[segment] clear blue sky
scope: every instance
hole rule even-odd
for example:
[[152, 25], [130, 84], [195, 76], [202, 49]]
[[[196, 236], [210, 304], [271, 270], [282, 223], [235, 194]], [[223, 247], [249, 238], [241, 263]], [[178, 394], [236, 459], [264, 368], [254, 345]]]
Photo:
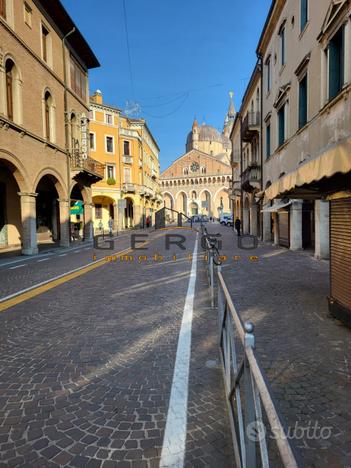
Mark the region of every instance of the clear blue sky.
[[173, 160], [185, 152], [185, 141], [195, 115], [200, 123], [205, 122], [221, 129], [228, 105], [228, 92], [233, 89], [235, 104], [238, 108], [256, 60], [255, 49], [272, 0], [126, 0], [127, 15], [134, 90], [131, 83], [123, 9], [123, 0], [63, 0], [64, 5], [96, 54], [102, 67], [90, 72], [90, 90], [102, 89], [105, 101], [125, 110], [127, 100], [138, 102], [141, 106], [141, 116], [145, 118], [161, 150], [160, 157], [161, 169], [165, 169]]

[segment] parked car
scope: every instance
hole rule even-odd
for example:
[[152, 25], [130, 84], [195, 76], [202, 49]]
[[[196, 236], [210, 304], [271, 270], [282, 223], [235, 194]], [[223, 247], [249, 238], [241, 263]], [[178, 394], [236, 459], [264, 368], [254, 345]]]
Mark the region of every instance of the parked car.
[[225, 213], [221, 215], [219, 220], [220, 224], [229, 226], [233, 225], [233, 218], [231, 214]]

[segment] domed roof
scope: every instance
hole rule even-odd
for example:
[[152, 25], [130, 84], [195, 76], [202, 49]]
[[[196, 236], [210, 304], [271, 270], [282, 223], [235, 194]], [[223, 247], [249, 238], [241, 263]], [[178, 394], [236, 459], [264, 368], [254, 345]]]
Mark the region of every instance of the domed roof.
[[[223, 139], [223, 135], [215, 128], [209, 125], [203, 124], [202, 125], [198, 127], [198, 141], [213, 141], [217, 142], [224, 143]], [[187, 139], [187, 143], [191, 143], [193, 134], [192, 131], [188, 134]]]
[[213, 127], [208, 125], [202, 124], [199, 128], [199, 140], [202, 141], [215, 141], [222, 142], [222, 136], [220, 132], [216, 129]]

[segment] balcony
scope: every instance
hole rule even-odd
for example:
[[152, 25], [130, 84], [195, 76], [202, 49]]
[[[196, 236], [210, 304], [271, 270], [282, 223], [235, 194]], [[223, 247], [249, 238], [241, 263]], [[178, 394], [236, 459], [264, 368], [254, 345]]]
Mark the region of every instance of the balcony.
[[136, 191], [136, 189], [135, 184], [131, 183], [124, 183], [123, 186], [123, 192], [126, 193], [135, 193]]
[[133, 162], [133, 157], [129, 155], [123, 155], [123, 159], [122, 157], [123, 163], [128, 164], [132, 164]]
[[242, 122], [242, 126], [241, 131], [242, 140], [246, 142], [250, 142], [258, 133], [260, 129], [260, 127], [261, 117], [260, 112], [248, 112], [246, 116]]
[[260, 166], [256, 163], [251, 163], [245, 170], [241, 175], [241, 184], [242, 190], [246, 191], [247, 192], [252, 192], [256, 189], [260, 190], [261, 186], [261, 170]]
[[105, 169], [105, 165], [88, 156], [84, 156], [78, 151], [73, 151], [70, 158], [72, 177], [77, 179], [77, 177], [86, 179], [86, 183], [96, 183], [104, 178]]
[[154, 194], [154, 192], [151, 188], [147, 187], [145, 187], [145, 197], [148, 198], [153, 198]]
[[241, 180], [231, 180], [229, 184], [229, 194], [231, 199], [235, 199], [236, 196], [240, 196], [241, 192]]

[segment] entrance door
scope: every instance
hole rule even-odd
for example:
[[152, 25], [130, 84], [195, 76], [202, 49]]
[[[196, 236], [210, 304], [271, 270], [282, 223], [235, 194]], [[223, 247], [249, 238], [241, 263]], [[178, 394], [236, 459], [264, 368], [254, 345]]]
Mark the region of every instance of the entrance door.
[[8, 242], [7, 235], [6, 214], [6, 189], [5, 184], [1, 183], [0, 184], [0, 247], [6, 246]]
[[303, 204], [302, 213], [302, 241], [304, 249], [309, 248], [314, 248], [315, 241], [314, 237], [314, 207], [313, 202], [306, 202], [306, 200]]
[[192, 203], [191, 206], [191, 214], [193, 215], [197, 215], [198, 213], [198, 207], [196, 203]]
[[278, 214], [278, 220], [279, 226], [278, 224], [279, 234], [279, 245], [285, 247], [290, 248], [290, 235], [289, 230], [290, 232], [289, 219], [289, 211], [279, 211]]

